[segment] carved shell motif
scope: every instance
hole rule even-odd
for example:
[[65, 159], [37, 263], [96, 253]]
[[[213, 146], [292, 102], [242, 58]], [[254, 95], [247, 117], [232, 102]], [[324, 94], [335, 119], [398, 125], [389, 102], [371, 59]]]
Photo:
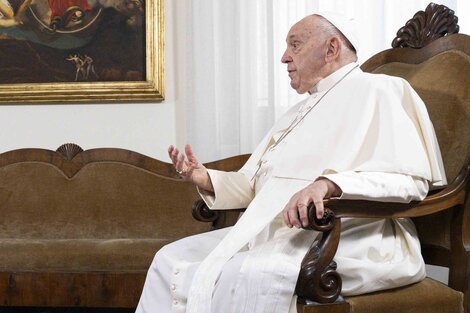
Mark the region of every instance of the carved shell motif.
[[434, 3], [430, 3], [424, 12], [420, 11], [415, 14], [412, 19], [408, 20], [405, 26], [399, 29], [397, 33], [397, 37], [393, 40], [392, 45], [393, 48], [405, 47], [418, 48], [422, 48], [434, 40], [447, 35], [448, 34], [459, 33], [458, 17], [454, 15], [454, 11], [443, 5], [438, 5]]
[[73, 158], [74, 157], [81, 152], [84, 151], [81, 147], [75, 144], [71, 143], [66, 143], [57, 148], [56, 152], [60, 153], [63, 156], [68, 160], [72, 160]]

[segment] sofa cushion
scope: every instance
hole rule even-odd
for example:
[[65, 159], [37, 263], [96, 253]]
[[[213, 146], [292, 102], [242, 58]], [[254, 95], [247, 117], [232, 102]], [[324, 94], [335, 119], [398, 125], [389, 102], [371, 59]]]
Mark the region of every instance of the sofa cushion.
[[74, 272], [95, 271], [116, 272], [123, 271], [128, 272], [139, 271], [146, 272], [153, 258], [155, 252], [171, 241], [166, 239], [42, 239], [1, 239], [0, 244], [0, 271], [21, 272], [27, 271], [62, 272]]
[[450, 288], [443, 284], [430, 278], [427, 278], [420, 282], [409, 286], [363, 295], [351, 297], [345, 297], [346, 301], [350, 303], [351, 307], [351, 313], [463, 313], [463, 294]]

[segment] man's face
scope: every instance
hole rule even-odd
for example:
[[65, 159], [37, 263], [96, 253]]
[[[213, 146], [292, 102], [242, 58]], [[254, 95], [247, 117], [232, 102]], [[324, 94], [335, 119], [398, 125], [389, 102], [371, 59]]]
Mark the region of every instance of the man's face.
[[287, 47], [281, 61], [286, 64], [291, 80], [291, 87], [296, 90], [300, 95], [312, 89], [324, 76], [325, 57], [327, 49], [325, 40], [316, 25], [318, 17], [314, 16], [308, 16], [300, 21], [291, 28], [287, 36]]

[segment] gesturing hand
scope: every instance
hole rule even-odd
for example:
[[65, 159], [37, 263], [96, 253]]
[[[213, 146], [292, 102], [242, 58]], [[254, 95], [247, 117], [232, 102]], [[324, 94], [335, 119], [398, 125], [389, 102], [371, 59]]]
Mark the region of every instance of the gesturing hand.
[[193, 152], [191, 147], [188, 143], [185, 147], [185, 152], [180, 154], [180, 151], [172, 145], [169, 146], [168, 151], [169, 156], [174, 166], [176, 171], [179, 173], [183, 180], [192, 182], [200, 188], [212, 192], [213, 188], [211, 181], [206, 168], [203, 164], [199, 162], [197, 158]]
[[334, 196], [339, 196], [342, 192], [340, 188], [333, 182], [325, 178], [321, 178], [294, 194], [283, 210], [283, 214], [284, 220], [287, 226], [290, 227], [294, 226], [298, 228], [308, 226], [308, 214], [307, 207], [311, 202], [315, 205], [317, 219], [321, 219], [324, 213], [323, 200], [324, 199]]

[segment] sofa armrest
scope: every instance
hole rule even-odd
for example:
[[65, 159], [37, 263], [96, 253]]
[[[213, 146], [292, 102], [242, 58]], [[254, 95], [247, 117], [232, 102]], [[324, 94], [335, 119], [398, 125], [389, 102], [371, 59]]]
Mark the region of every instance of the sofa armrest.
[[239, 214], [245, 210], [244, 208], [228, 210], [211, 210], [203, 200], [199, 199], [194, 202], [192, 206], [192, 214], [193, 218], [200, 222], [211, 223], [209, 230], [214, 230], [233, 225], [236, 221]]

